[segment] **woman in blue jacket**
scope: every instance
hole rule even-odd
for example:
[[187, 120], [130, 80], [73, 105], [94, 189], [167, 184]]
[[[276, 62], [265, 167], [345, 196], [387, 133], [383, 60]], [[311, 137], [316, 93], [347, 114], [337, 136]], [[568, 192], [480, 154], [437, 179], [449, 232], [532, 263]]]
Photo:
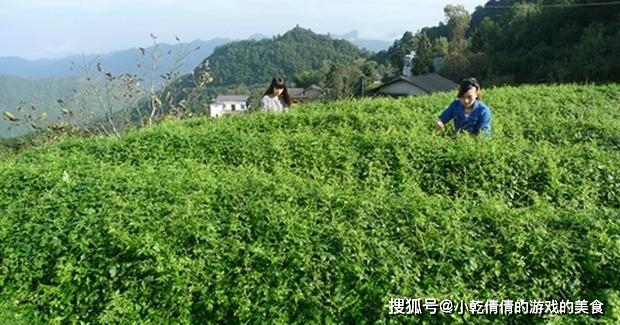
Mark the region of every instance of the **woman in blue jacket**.
[[491, 112], [488, 106], [482, 102], [480, 93], [481, 89], [479, 82], [474, 78], [466, 78], [461, 81], [457, 97], [440, 115], [436, 123], [436, 128], [441, 131], [445, 131], [445, 124], [454, 118], [454, 133], [456, 134], [463, 131], [467, 131], [471, 134], [477, 135], [482, 132], [485, 135], [490, 135], [491, 129]]

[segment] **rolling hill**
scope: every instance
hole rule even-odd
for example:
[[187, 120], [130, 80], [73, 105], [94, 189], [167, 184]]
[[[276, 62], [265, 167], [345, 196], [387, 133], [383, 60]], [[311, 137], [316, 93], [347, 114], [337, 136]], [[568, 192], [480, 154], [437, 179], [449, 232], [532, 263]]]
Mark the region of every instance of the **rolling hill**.
[[212, 55], [205, 59], [209, 62], [208, 66], [214, 78], [213, 86], [217, 86], [266, 83], [275, 75], [283, 75], [290, 81], [295, 74], [305, 71], [318, 70], [324, 61], [347, 64], [359, 59], [367, 57], [369, 52], [361, 49], [349, 41], [331, 38], [330, 36], [317, 34], [310, 30], [298, 26], [272, 39], [247, 40], [228, 43], [215, 49]]

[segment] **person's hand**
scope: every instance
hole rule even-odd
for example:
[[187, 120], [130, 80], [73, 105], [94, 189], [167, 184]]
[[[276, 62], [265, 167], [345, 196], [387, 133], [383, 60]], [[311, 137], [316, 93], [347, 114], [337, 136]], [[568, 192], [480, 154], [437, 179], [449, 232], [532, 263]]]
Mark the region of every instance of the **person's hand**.
[[444, 124], [441, 120], [437, 120], [436, 125], [436, 129], [442, 132], [446, 129], [445, 128]]

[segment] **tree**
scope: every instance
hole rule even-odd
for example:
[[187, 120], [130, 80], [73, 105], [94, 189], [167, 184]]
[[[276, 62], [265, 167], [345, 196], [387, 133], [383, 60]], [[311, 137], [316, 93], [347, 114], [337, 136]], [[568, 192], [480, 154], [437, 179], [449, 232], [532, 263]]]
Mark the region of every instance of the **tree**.
[[469, 75], [469, 61], [467, 57], [468, 43], [465, 35], [468, 28], [471, 17], [462, 5], [447, 5], [444, 9], [447, 22], [451, 32], [451, 38], [449, 42], [449, 46], [448, 53], [444, 60], [441, 72], [450, 79], [457, 80]]
[[501, 29], [499, 27], [492, 19], [488, 17], [484, 17], [480, 23], [475, 29], [472, 36], [471, 45], [471, 50], [474, 52], [481, 52], [488, 53], [493, 52], [495, 48], [494, 44], [496, 43], [493, 41], [499, 38]]
[[414, 43], [416, 54], [413, 64], [412, 71], [415, 74], [423, 74], [431, 72], [434, 70], [433, 65], [433, 51], [432, 44], [425, 32], [420, 32], [415, 35], [414, 39]]
[[327, 73], [324, 80], [324, 85], [329, 91], [329, 98], [336, 99], [351, 98], [358, 94], [359, 90], [357, 87], [359, 81], [363, 74], [357, 66], [353, 65], [348, 65], [337, 63], [339, 64], [329, 64]]
[[449, 26], [451, 36], [449, 52], [452, 54], [457, 53], [463, 53], [467, 48], [466, 32], [469, 26], [471, 18], [470, 14], [467, 11], [462, 5], [447, 5], [444, 9], [444, 13], [446, 17], [448, 28]]
[[387, 54], [388, 60], [390, 64], [394, 67], [398, 68], [399, 71], [402, 71], [403, 65], [403, 61], [405, 56], [415, 49], [415, 41], [414, 36], [411, 31], [406, 31], [400, 39], [395, 41], [393, 45], [388, 49]]
[[440, 37], [434, 40], [433, 43], [433, 52], [438, 55], [444, 56], [448, 54], [449, 50], [449, 42], [447, 38], [445, 37]]
[[293, 80], [296, 86], [299, 87], [305, 88], [310, 86], [314, 84], [318, 84], [319, 83], [321, 78], [320, 71], [316, 70], [317, 71], [303, 71], [299, 73], [294, 76]]

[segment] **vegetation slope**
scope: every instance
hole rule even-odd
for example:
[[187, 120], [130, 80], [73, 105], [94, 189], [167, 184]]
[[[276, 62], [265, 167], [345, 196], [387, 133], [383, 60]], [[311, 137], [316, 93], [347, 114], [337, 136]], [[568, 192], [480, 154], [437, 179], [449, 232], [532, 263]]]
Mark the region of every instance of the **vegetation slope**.
[[[201, 118], [170, 122], [126, 134], [121, 141], [107, 138], [76, 139], [30, 150], [0, 162], [0, 323], [39, 323], [371, 323], [542, 324], [591, 323], [616, 324], [620, 319], [620, 136], [620, 85], [609, 85], [564, 85], [507, 87], [486, 90], [485, 99], [495, 114], [493, 137], [488, 140], [466, 136], [439, 135], [432, 129], [435, 118], [455, 94], [397, 99], [369, 99], [298, 106], [286, 115], [256, 114], [217, 119]], [[601, 301], [605, 315], [473, 315], [469, 312], [447, 314], [391, 315], [390, 302], [396, 298], [470, 300]]]

